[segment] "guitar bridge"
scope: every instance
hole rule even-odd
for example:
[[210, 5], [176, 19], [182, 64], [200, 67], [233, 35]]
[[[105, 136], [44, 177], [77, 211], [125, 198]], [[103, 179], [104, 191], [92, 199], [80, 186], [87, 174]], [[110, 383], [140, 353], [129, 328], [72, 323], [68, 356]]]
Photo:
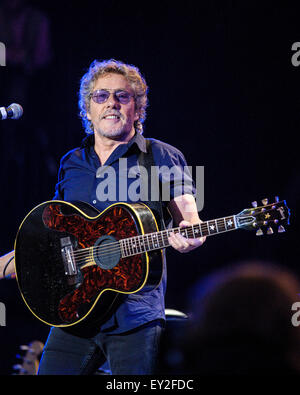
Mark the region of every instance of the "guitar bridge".
[[79, 286], [81, 283], [82, 277], [81, 273], [78, 269], [74, 258], [73, 251], [73, 246], [70, 237], [65, 237], [60, 239], [61, 247], [62, 259], [63, 259], [65, 275], [68, 276], [68, 284], [72, 286]]

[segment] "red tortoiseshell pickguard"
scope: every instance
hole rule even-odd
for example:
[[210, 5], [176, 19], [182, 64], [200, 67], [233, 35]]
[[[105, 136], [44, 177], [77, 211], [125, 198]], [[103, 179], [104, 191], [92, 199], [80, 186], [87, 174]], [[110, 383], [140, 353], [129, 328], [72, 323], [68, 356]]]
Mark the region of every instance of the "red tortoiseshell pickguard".
[[[96, 265], [89, 266], [81, 269], [83, 280], [82, 284], [76, 289], [61, 299], [58, 309], [61, 319], [66, 322], [72, 322], [78, 319], [78, 309], [84, 305], [93, 304], [98, 295], [104, 290], [111, 289], [121, 292], [133, 293], [141, 286], [146, 272], [141, 254], [126, 258], [121, 258], [118, 264], [112, 269], [103, 269]], [[95, 219], [88, 219], [82, 216], [79, 212], [71, 215], [64, 215], [61, 211], [60, 203], [51, 203], [44, 209], [43, 216], [43, 222], [49, 228], [57, 231], [66, 232], [75, 236], [78, 241], [78, 245], [82, 248], [92, 247], [97, 240], [102, 235], [112, 235], [118, 240], [139, 235], [134, 219], [126, 209], [118, 205], [112, 207], [107, 210], [101, 215]]]

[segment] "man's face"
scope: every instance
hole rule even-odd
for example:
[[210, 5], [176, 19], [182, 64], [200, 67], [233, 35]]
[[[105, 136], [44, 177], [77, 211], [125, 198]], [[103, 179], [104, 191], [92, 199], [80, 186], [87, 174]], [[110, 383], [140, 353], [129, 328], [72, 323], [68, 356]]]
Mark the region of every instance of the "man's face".
[[140, 118], [135, 108], [135, 102], [132, 96], [127, 104], [121, 104], [113, 93], [119, 91], [125, 91], [133, 95], [133, 91], [130, 85], [127, 81], [124, 76], [117, 74], [111, 73], [99, 78], [96, 81], [93, 88], [93, 92], [101, 90], [108, 90], [111, 94], [105, 102], [101, 103], [96, 103], [91, 97], [90, 102], [90, 108], [87, 113], [87, 117], [92, 123], [94, 127], [94, 132], [99, 134], [102, 136], [114, 139], [121, 139], [127, 137], [130, 133], [134, 134], [134, 122]]

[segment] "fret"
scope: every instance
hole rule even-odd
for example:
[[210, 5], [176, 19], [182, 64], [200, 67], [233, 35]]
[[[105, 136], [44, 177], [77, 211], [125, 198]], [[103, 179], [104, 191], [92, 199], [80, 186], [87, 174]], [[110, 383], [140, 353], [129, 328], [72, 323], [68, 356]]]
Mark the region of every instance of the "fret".
[[137, 236], [137, 243], [139, 250], [140, 253], [143, 252], [143, 242], [140, 236]]
[[125, 250], [123, 244], [123, 240], [121, 240], [119, 241], [121, 252], [121, 257], [125, 257], [126, 253], [125, 255]]
[[213, 219], [213, 221], [208, 221], [208, 230], [210, 235], [217, 233], [216, 223]]
[[147, 246], [146, 241], [147, 243], [147, 239], [146, 235], [142, 235], [144, 236], [141, 236], [143, 249], [143, 252], [147, 251]]
[[170, 244], [168, 238], [170, 235], [170, 234], [172, 231], [173, 230], [169, 229], [165, 231], [166, 235], [166, 242], [167, 244], [165, 245], [170, 246]]
[[155, 234], [156, 239], [156, 243], [155, 247], [160, 247], [161, 245], [159, 238], [160, 234], [158, 233]]
[[134, 240], [134, 238], [130, 238], [132, 239], [129, 239], [129, 244], [130, 242], [133, 253], [136, 253], [135, 248], [136, 250], [136, 244]]
[[155, 243], [154, 239], [154, 235], [155, 234], [151, 233], [151, 250], [155, 249], [154, 248], [154, 243]]
[[188, 228], [188, 232], [189, 238], [195, 238], [200, 236], [196, 236], [195, 233], [194, 225], [193, 225]]
[[122, 242], [125, 253], [125, 256], [128, 256], [128, 250], [127, 243], [126, 239], [123, 239]]
[[130, 240], [127, 238], [126, 240], [127, 248], [129, 255], [132, 255], [133, 251], [131, 249]]
[[156, 235], [154, 234], [156, 233], [152, 233], [152, 243], [153, 243], [152, 248], [153, 250], [156, 246], [157, 242], [156, 240], [156, 243], [154, 239]]
[[138, 236], [138, 243], [140, 251], [140, 252], [144, 252], [144, 247], [143, 238], [140, 236]]
[[135, 236], [135, 237], [124, 239], [122, 241], [124, 253], [125, 258], [126, 257], [139, 254], [140, 253], [145, 252], [145, 250], [146, 250], [143, 242], [141, 242], [141, 236]]
[[179, 232], [182, 236], [187, 238], [188, 237], [187, 232], [187, 228], [183, 228], [179, 230]]
[[128, 239], [125, 239], [124, 241], [126, 248], [127, 255], [130, 255], [129, 244], [128, 243]]
[[151, 250], [153, 249], [153, 243], [152, 234], [150, 234], [152, 233], [148, 234], [149, 250]]
[[156, 248], [158, 244], [157, 235], [158, 234], [154, 233], [152, 235], [153, 244], [152, 248], [154, 249]]
[[232, 216], [234, 223], [234, 229], [238, 229], [238, 227], [236, 219], [236, 215], [234, 215]]
[[164, 231], [160, 231], [159, 233], [160, 241], [160, 247], [163, 247], [161, 248], [165, 247], [164, 236]]
[[150, 236], [150, 242], [151, 240], [150, 246], [150, 250], [152, 250], [154, 245], [153, 236], [152, 232], [149, 236]]
[[237, 229], [236, 222], [234, 215], [227, 217], [216, 219], [189, 226], [185, 228], [175, 228], [133, 237], [125, 239], [119, 241], [121, 253], [122, 257], [130, 256], [149, 251], [167, 247], [170, 245], [168, 238], [170, 233], [180, 233], [183, 237], [190, 238], [194, 238], [208, 236], [227, 231]]
[[133, 247], [134, 249], [134, 247], [130, 238], [126, 240], [128, 240], [129, 251], [131, 255], [135, 254]]
[[193, 235], [192, 228], [193, 227], [189, 226], [185, 228], [185, 236], [183, 237], [189, 238], [193, 238]]
[[226, 216], [225, 221], [226, 230], [230, 230], [235, 229], [235, 227], [234, 220], [232, 216], [228, 217], [227, 218]]
[[143, 237], [142, 235], [138, 237], [139, 241], [140, 252], [144, 252], [145, 250], [144, 242]]
[[141, 243], [142, 245], [143, 251], [144, 253], [147, 249], [146, 242], [146, 235], [141, 235], [140, 237], [142, 241]]
[[162, 237], [162, 232], [157, 232], [159, 233], [152, 233], [146, 234], [142, 236], [136, 236], [140, 239], [137, 242], [132, 244], [132, 248], [134, 248], [138, 251], [134, 251], [134, 253], [139, 253], [157, 249], [162, 248], [169, 245], [168, 241], [166, 241], [167, 245], [166, 246]]
[[141, 247], [140, 243], [139, 236], [136, 236], [135, 239], [136, 248], [138, 253], [142, 252], [141, 251]]
[[223, 232], [226, 231], [226, 225], [225, 218], [221, 218], [217, 220], [218, 226], [218, 230], [219, 232]]
[[193, 238], [196, 238], [195, 233], [194, 226], [193, 224], [191, 228], [193, 233]]
[[169, 231], [165, 230], [162, 232], [163, 238], [164, 246], [169, 246], [168, 236], [168, 232]]
[[201, 232], [202, 236], [206, 236], [210, 234], [208, 228], [207, 222], [204, 222], [200, 224]]
[[162, 248], [160, 247], [163, 247], [162, 233], [160, 232], [157, 233], [158, 247]]
[[210, 235], [211, 234], [208, 220], [206, 223], [207, 227], [208, 235]]
[[160, 231], [158, 234], [157, 232], [158, 246], [160, 247], [164, 246], [163, 245], [162, 235]]
[[203, 236], [201, 226], [200, 224], [196, 224], [198, 225], [194, 225], [193, 228], [194, 236], [196, 237], [200, 237], [198, 236], [202, 237]]
[[160, 233], [161, 245], [162, 248], [167, 246], [165, 242], [165, 231], [161, 231]]
[[148, 233], [146, 237], [148, 245], [148, 250], [151, 250], [151, 246], [149, 238], [150, 237], [150, 233], [149, 235]]

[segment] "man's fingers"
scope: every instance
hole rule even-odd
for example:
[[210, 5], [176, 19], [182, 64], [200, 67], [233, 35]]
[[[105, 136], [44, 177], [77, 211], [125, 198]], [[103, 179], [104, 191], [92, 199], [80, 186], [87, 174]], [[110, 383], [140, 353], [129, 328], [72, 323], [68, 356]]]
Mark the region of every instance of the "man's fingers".
[[191, 225], [191, 223], [187, 221], [184, 220], [180, 222], [179, 226], [182, 227], [186, 227]]
[[170, 244], [176, 249], [181, 250], [187, 249], [190, 246], [189, 241], [189, 240], [184, 238], [183, 236], [178, 233], [177, 234], [171, 233], [170, 232], [169, 240]]

